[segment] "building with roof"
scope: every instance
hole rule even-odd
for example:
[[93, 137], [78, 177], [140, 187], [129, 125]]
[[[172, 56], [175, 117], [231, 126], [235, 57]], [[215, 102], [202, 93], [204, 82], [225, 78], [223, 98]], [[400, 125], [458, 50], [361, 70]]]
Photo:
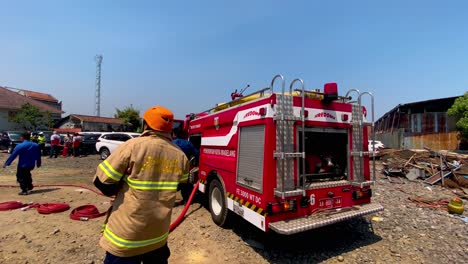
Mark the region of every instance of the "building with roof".
[[53, 123], [61, 119], [62, 111], [50, 105], [26, 96], [20, 94], [5, 87], [0, 86], [0, 130], [9, 130], [22, 129], [19, 125], [11, 121], [17, 112], [23, 105], [28, 103], [38, 108], [41, 113], [50, 113]]
[[19, 94], [43, 103], [55, 108], [59, 110], [62, 110], [62, 102], [57, 99], [51, 95], [49, 94], [42, 93], [33, 91], [25, 90], [24, 91], [23, 89], [18, 91]]
[[447, 115], [448, 110], [459, 96], [428, 100], [398, 105], [385, 114], [375, 122], [376, 138], [384, 143], [387, 147], [407, 149], [420, 149], [427, 147], [438, 150], [452, 150], [457, 148], [459, 142], [455, 124], [457, 120], [453, 117]]
[[63, 118], [56, 124], [56, 130], [63, 133], [70, 132], [85, 132], [90, 131], [103, 132], [122, 131], [126, 131], [132, 124], [128, 124], [117, 118], [105, 117], [92, 116], [75, 114], [71, 114]]

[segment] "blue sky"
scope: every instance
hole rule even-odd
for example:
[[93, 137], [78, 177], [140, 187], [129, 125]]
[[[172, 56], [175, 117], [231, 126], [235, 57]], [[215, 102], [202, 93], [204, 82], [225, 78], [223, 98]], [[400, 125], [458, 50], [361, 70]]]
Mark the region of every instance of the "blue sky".
[[227, 101], [231, 92], [250, 84], [249, 92], [268, 86], [272, 77], [278, 73], [284, 74], [288, 82], [298, 77], [304, 79], [307, 89], [322, 88], [325, 82], [338, 82], [341, 95], [351, 88], [374, 92], [376, 100], [376, 119], [398, 104], [443, 97], [461, 95], [468, 90], [468, 1], [399, 0], [389, 1], [218, 1], [12, 1], [0, 0], [2, 19], [0, 26], [0, 85], [28, 89], [52, 94], [62, 101], [66, 113], [93, 114], [95, 87], [95, 54], [103, 54], [101, 104], [101, 116], [112, 116], [116, 109], [131, 105], [143, 111], [152, 105], [163, 105], [173, 110], [177, 117], [183, 117], [186, 113], [206, 110], [217, 103]]

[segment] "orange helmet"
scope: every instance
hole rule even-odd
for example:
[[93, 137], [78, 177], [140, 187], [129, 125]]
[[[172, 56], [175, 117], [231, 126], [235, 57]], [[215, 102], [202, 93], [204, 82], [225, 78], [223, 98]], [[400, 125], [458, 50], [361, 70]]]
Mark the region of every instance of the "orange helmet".
[[154, 130], [169, 133], [171, 132], [173, 123], [173, 119], [174, 117], [172, 112], [168, 109], [164, 107], [160, 106], [152, 106], [154, 107], [150, 107], [143, 115], [143, 118], [149, 127]]

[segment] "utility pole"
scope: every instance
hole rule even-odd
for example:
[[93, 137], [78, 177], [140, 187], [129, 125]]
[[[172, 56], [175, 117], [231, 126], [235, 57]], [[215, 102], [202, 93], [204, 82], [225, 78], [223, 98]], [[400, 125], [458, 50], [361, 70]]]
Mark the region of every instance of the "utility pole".
[[99, 54], [95, 56], [96, 66], [96, 82], [95, 101], [95, 114], [96, 116], [100, 116], [100, 99], [101, 79], [101, 66], [103, 58], [104, 57], [100, 54]]

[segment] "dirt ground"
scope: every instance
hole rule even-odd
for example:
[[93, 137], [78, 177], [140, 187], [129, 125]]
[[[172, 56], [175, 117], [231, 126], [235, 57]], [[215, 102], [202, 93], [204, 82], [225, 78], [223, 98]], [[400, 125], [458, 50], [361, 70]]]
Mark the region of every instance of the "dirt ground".
[[[241, 219], [235, 217], [232, 226], [226, 229], [220, 228], [213, 223], [207, 209], [198, 204], [193, 204], [190, 208], [187, 217], [175, 231], [170, 234], [168, 243], [171, 250], [170, 263], [434, 263], [468, 263], [468, 224], [442, 210], [421, 208], [407, 198], [416, 194], [432, 197], [451, 198], [455, 195], [449, 190], [436, 186], [429, 189], [420, 182], [407, 182], [403, 184], [392, 184], [379, 174], [373, 200], [384, 204], [385, 210], [374, 215], [356, 219], [292, 236], [282, 236], [272, 233], [265, 234]], [[92, 219], [88, 221], [76, 221], [69, 218], [69, 211], [48, 215], [40, 215], [33, 209], [25, 211], [17, 210], [0, 212], [0, 263], [102, 263], [104, 252], [98, 245], [103, 218]], [[97, 155], [87, 157], [47, 159], [43, 159], [43, 167], [33, 171], [34, 184], [79, 184], [92, 187], [91, 182], [96, 168], [100, 161]], [[19, 187], [0, 187], [0, 202], [16, 200], [24, 203], [29, 202], [42, 203], [67, 202], [73, 208], [86, 204], [95, 204], [101, 212], [109, 207], [109, 199], [79, 187], [36, 187], [30, 196], [18, 196]], [[0, 170], [0, 185], [15, 185], [15, 165]], [[179, 215], [182, 205], [174, 208], [173, 219]], [[0, 164], [8, 157], [6, 153], [0, 151]], [[467, 213], [465, 200], [465, 217]]]

